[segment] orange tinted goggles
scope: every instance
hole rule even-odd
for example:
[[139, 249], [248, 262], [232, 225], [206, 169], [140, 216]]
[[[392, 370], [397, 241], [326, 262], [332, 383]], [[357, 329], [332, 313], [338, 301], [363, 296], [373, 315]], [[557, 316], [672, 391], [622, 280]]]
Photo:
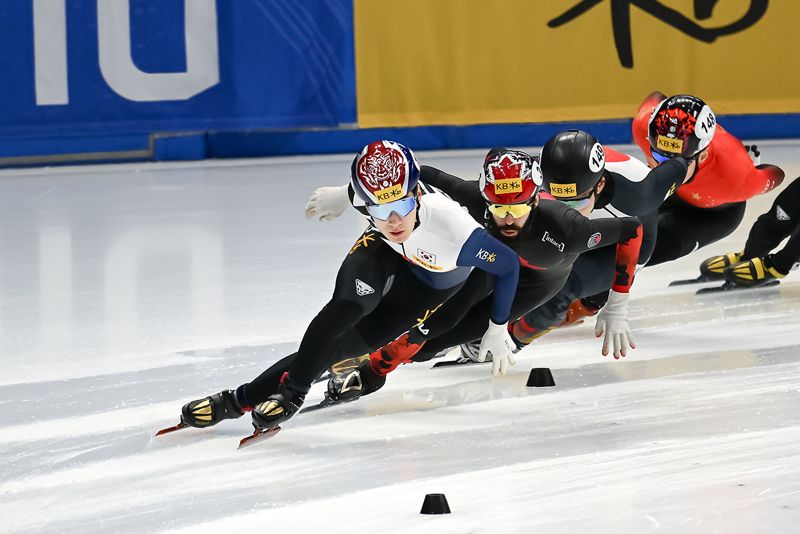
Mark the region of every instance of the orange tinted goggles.
[[504, 218], [509, 214], [515, 218], [519, 218], [528, 214], [531, 212], [532, 208], [531, 204], [512, 204], [508, 205], [504, 204], [489, 204], [488, 209], [492, 214], [500, 218]]

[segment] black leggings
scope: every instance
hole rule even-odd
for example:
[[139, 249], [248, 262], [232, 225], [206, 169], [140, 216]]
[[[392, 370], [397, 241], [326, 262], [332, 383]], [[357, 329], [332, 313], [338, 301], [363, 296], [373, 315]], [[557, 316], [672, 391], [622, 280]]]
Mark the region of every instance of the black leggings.
[[747, 259], [765, 256], [785, 238], [791, 235], [784, 248], [772, 255], [773, 266], [783, 273], [788, 273], [796, 262], [800, 261], [800, 178], [797, 178], [782, 191], [776, 198], [769, 211], [761, 215], [756, 221], [750, 231], [745, 247], [743, 256]]
[[[424, 361], [433, 357], [442, 350], [480, 339], [488, 327], [492, 302], [492, 297], [488, 296], [467, 311], [456, 325], [436, 338], [428, 340], [419, 353], [414, 357], [414, 361]], [[544, 276], [539, 273], [523, 269], [520, 274], [518, 285], [510, 316], [512, 320], [522, 316], [552, 299], [559, 292], [566, 280], [566, 275], [552, 276]], [[597, 250], [609, 250], [613, 260], [615, 253], [615, 247], [605, 247]], [[445, 309], [456, 302], [452, 299], [445, 304]], [[453, 298], [459, 299], [460, 294]]]
[[692, 206], [673, 196], [663, 203], [658, 211], [659, 215], [655, 248], [646, 266], [652, 266], [677, 259], [730, 235], [740, 224], [744, 216], [746, 203], [741, 201], [712, 208], [699, 208]]
[[[389, 291], [381, 297], [377, 307], [335, 338], [334, 346], [322, 347], [300, 360], [297, 352], [282, 358], [249, 383], [240, 387], [239, 391], [244, 391], [244, 403], [251, 406], [264, 401], [275, 391], [284, 373], [290, 371], [291, 378], [303, 384], [309, 384], [322, 375], [328, 365], [346, 358], [369, 353], [385, 345], [420, 322], [460, 289], [463, 284], [447, 289], [434, 289], [418, 280], [403, 264], [395, 272]], [[315, 328], [325, 328], [324, 324], [316, 324], [325, 313], [324, 308], [312, 322], [300, 348], [303, 352], [307, 336]], [[333, 301], [325, 307], [335, 305]]]
[[615, 273], [616, 255], [616, 247], [605, 247], [581, 254], [575, 262], [566, 282], [553, 298], [529, 312], [512, 326], [512, 334], [519, 343], [527, 344], [544, 332], [559, 325], [565, 319], [569, 306], [574, 300], [594, 295], [609, 290], [612, 286]]

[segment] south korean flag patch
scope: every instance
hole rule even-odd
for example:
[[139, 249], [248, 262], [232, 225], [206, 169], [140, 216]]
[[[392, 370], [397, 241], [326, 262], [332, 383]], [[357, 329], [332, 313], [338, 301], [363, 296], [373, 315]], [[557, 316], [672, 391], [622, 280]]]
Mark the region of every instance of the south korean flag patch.
[[358, 279], [355, 279], [356, 292], [358, 296], [365, 296], [373, 293], [376, 291], [371, 286]]

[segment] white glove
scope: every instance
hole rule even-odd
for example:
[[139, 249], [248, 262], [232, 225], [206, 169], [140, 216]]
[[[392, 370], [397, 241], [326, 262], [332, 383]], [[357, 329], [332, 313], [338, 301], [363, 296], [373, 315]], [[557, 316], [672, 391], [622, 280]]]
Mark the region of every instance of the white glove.
[[761, 160], [760, 156], [761, 154], [757, 146], [758, 145], [745, 145], [745, 148], [754, 165], [757, 166], [761, 164]]
[[613, 342], [613, 354], [615, 359], [626, 356], [628, 347], [636, 348], [635, 342], [632, 336], [628, 319], [627, 302], [629, 297], [629, 293], [621, 293], [611, 290], [606, 304], [598, 314], [595, 329], [595, 336], [599, 337], [605, 333], [602, 351], [603, 356], [607, 356], [609, 352], [609, 345]]
[[484, 362], [488, 353], [492, 354], [492, 376], [505, 375], [509, 365], [515, 365], [515, 360], [513, 356], [513, 351], [515, 345], [508, 332], [508, 322], [499, 325], [494, 323], [490, 319], [489, 326], [481, 340], [477, 361]]
[[309, 199], [305, 207], [305, 214], [308, 219], [319, 215], [319, 219], [326, 221], [334, 219], [340, 216], [350, 203], [348, 192], [348, 185], [333, 187], [322, 187], [315, 190]]

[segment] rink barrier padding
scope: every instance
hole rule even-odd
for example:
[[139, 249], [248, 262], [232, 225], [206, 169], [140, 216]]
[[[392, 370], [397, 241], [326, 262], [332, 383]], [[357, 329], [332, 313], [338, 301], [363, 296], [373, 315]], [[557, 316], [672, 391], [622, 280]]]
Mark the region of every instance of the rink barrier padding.
[[[144, 161], [185, 161], [215, 158], [232, 158], [353, 153], [376, 139], [393, 139], [418, 150], [437, 150], [487, 148], [492, 146], [523, 147], [540, 147], [553, 135], [570, 127], [590, 131], [605, 144], [632, 144], [630, 121], [599, 121], [593, 122], [531, 124], [497, 124], [466, 126], [432, 126], [412, 128], [375, 128], [295, 130], [259, 130], [212, 132], [167, 132], [148, 135], [72, 137], [68, 138], [31, 139], [10, 144], [0, 140], [0, 167], [20, 167], [44, 165], [70, 165], [86, 163], [114, 163]], [[735, 135], [744, 140], [800, 138], [800, 114], [776, 115], [735, 115], [719, 117], [719, 122]], [[24, 155], [26, 149], [38, 153], [34, 155]]]
[[[387, 128], [293, 131], [210, 132], [207, 137], [208, 158], [276, 156], [303, 154], [355, 153], [374, 139], [392, 139], [418, 150], [433, 150], [486, 148], [494, 146], [517, 147], [540, 147], [554, 134], [567, 129], [576, 128], [592, 132], [603, 144], [632, 144], [631, 120], [610, 121], [531, 124], [455, 126], [436, 126], [409, 128]], [[751, 116], [719, 116], [720, 123], [742, 140], [800, 138], [800, 114]]]
[[[417, 150], [435, 150], [485, 148], [493, 146], [520, 147], [540, 147], [555, 133], [571, 128], [589, 130], [605, 144], [632, 144], [630, 120], [568, 123], [456, 126], [440, 126], [408, 128], [282, 130], [215, 131], [209, 132], [167, 132], [149, 135], [79, 137], [25, 140], [31, 144], [22, 148], [16, 143], [9, 144], [0, 139], [0, 167], [18, 167], [44, 165], [149, 161], [184, 161], [205, 159], [348, 153], [354, 153], [375, 139], [386, 138], [396, 140]], [[753, 116], [720, 116], [719, 121], [729, 130], [743, 140], [800, 138], [800, 114]], [[20, 155], [32, 147], [41, 153], [31, 156]]]
[[731, 2], [655, 1], [649, 3], [509, 0], [497, 4], [478, 0], [405, 0], [396, 4], [363, 0], [225, 2], [221, 0], [87, 0], [33, 0], [29, 2], [5, 2], [0, 10], [7, 31], [0, 32], [0, 66], [4, 81], [0, 94], [0, 166], [119, 161], [188, 160], [204, 158], [352, 152], [378, 137], [398, 138], [418, 150], [540, 145], [560, 128], [585, 127], [606, 143], [630, 143], [626, 123], [645, 95], [654, 90], [696, 93], [710, 103], [727, 128], [744, 139], [799, 137], [800, 85], [785, 79], [787, 58], [800, 57], [800, 41], [794, 37], [800, 2]]
[[[202, 132], [169, 132], [171, 133], [110, 136], [82, 136], [63, 138], [20, 140], [14, 143], [0, 142], [0, 167], [23, 167], [47, 165], [62, 165], [156, 161], [201, 160], [209, 157], [207, 149], [206, 134]], [[25, 155], [26, 151], [36, 153], [33, 155]]]

